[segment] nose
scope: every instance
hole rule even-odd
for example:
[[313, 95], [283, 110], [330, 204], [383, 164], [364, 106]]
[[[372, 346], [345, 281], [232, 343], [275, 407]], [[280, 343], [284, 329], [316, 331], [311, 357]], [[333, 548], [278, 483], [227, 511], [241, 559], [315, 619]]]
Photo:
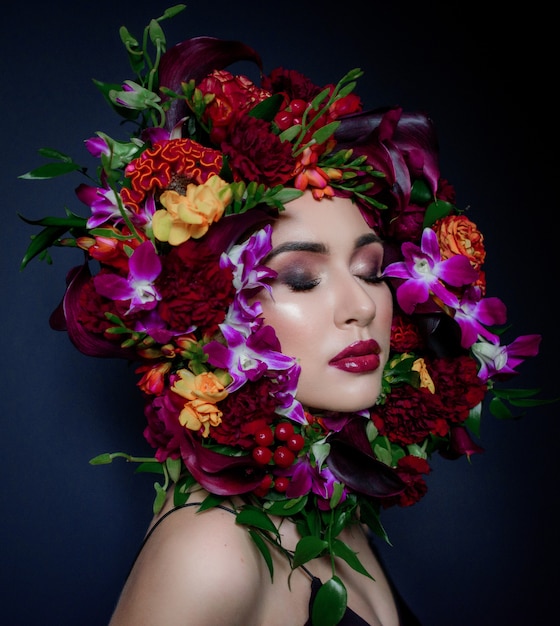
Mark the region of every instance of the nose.
[[335, 323], [338, 327], [342, 327], [353, 324], [364, 327], [371, 323], [376, 314], [376, 305], [373, 293], [371, 287], [358, 278], [352, 275], [347, 275], [335, 289], [335, 296], [336, 300], [335, 307]]

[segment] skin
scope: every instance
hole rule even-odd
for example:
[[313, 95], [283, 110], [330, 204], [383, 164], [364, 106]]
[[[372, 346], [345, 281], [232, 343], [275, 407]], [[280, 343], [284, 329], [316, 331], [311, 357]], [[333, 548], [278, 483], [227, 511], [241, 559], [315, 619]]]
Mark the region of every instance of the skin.
[[[349, 199], [335, 198], [318, 202], [307, 191], [303, 196], [290, 203], [275, 224], [272, 236], [273, 249], [266, 264], [279, 274], [271, 284], [273, 293], [263, 291], [259, 296], [266, 322], [275, 329], [284, 354], [297, 358], [302, 368], [296, 397], [306, 407], [336, 411], [354, 411], [373, 406], [380, 392], [383, 367], [388, 357], [393, 306], [392, 295], [386, 283], [379, 279], [383, 258], [383, 246], [363, 219], [358, 209]], [[330, 364], [331, 359], [355, 342], [374, 338], [381, 348], [379, 368], [360, 373], [343, 371]]]
[[[338, 198], [317, 202], [306, 192], [303, 197], [289, 204], [273, 227], [273, 248], [267, 264], [279, 273], [272, 285], [272, 296], [260, 293], [265, 320], [275, 328], [284, 353], [298, 358], [302, 367], [297, 397], [305, 406], [336, 411], [353, 411], [371, 406], [379, 395], [383, 365], [388, 357], [392, 310], [392, 299], [388, 286], [376, 278], [381, 272], [382, 244], [371, 240], [372, 233], [351, 201]], [[309, 577], [299, 569], [293, 573], [288, 587], [289, 566], [285, 557], [273, 550], [274, 580], [246, 529], [233, 523], [231, 513], [218, 509], [197, 513], [194, 506], [176, 511], [159, 525], [141, 551], [127, 580], [109, 626], [268, 626], [303, 625], [307, 620], [311, 585]], [[357, 524], [345, 529], [339, 537], [356, 553], [373, 580], [355, 571], [337, 558], [337, 572], [348, 590], [348, 606], [373, 626], [399, 626], [393, 597], [383, 571], [368, 545], [364, 529]], [[379, 366], [373, 370], [359, 373], [343, 371], [329, 364], [333, 357], [355, 342], [374, 338], [379, 343]], [[294, 550], [299, 538], [295, 525], [290, 521], [277, 519], [277, 523], [285, 549]], [[318, 557], [307, 564], [311, 573], [326, 582], [332, 575], [329, 559]], [[193, 494], [190, 501], [201, 502], [207, 494], [202, 490]], [[174, 507], [170, 496], [160, 516]]]

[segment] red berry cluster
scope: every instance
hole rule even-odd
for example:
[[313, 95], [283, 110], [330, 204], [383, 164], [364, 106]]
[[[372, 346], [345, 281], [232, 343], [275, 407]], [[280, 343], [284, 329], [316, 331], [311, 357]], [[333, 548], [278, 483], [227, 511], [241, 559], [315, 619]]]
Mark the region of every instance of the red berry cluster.
[[[298, 452], [304, 448], [305, 440], [301, 434], [296, 432], [292, 423], [288, 422], [281, 422], [273, 428], [267, 425], [255, 432], [254, 438], [257, 445], [252, 451], [253, 460], [262, 465], [275, 465], [281, 468], [288, 468], [295, 460]], [[268, 473], [255, 491], [257, 495], [263, 496], [272, 488], [281, 493], [286, 491], [289, 481], [288, 477], [274, 477]]]
[[290, 102], [287, 108], [280, 110], [275, 117], [274, 120], [280, 131], [284, 131], [294, 125], [301, 124], [303, 115], [308, 105], [308, 103], [301, 99], [295, 99]]

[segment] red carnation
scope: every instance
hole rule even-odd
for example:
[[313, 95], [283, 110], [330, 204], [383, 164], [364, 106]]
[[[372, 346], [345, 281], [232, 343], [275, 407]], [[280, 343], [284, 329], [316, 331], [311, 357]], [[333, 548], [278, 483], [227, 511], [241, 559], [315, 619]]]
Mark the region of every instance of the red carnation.
[[239, 117], [235, 123], [230, 127], [228, 137], [222, 144], [223, 153], [229, 158], [229, 164], [236, 180], [254, 181], [270, 187], [284, 184], [294, 176], [296, 162], [292, 155], [292, 146], [290, 142], [282, 142], [278, 136], [272, 133], [268, 122], [246, 115]]
[[262, 378], [254, 382], [249, 381], [241, 388], [218, 404], [218, 408], [223, 412], [221, 425], [211, 429], [211, 435], [218, 443], [250, 449], [255, 446], [254, 433], [261, 427], [271, 423], [277, 417], [275, 413], [276, 401], [270, 392], [276, 387], [269, 378]]
[[467, 418], [470, 410], [479, 404], [483, 400], [488, 386], [477, 376], [477, 362], [472, 358], [466, 355], [451, 359], [447, 358], [436, 359], [428, 364], [430, 373], [435, 385], [436, 392], [444, 408], [444, 415], [450, 424], [456, 424], [464, 422]]
[[207, 335], [212, 335], [217, 329], [218, 324], [224, 321], [226, 312], [234, 297], [233, 275], [230, 269], [222, 269], [219, 265], [220, 254], [211, 250], [207, 245], [197, 240], [190, 239], [183, 244], [173, 248], [167, 256], [162, 257], [163, 263], [162, 271], [157, 280], [157, 287], [163, 299], [158, 306], [158, 312], [171, 328], [185, 331], [194, 325]]
[[371, 418], [379, 432], [383, 436], [387, 436], [390, 441], [397, 444], [404, 445], [419, 443], [431, 434], [442, 436], [448, 433], [448, 426], [446, 422], [441, 416], [443, 409], [439, 396], [433, 394], [426, 388], [417, 389], [406, 383], [401, 386], [395, 386], [387, 397], [385, 404], [374, 407], [371, 412]]

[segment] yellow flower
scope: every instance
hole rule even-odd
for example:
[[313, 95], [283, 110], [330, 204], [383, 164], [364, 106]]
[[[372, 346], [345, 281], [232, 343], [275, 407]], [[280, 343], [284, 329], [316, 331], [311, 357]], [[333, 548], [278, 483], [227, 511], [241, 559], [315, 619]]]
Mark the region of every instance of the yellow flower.
[[420, 376], [420, 388], [428, 388], [433, 395], [435, 392], [435, 386], [431, 377], [427, 369], [425, 362], [423, 358], [419, 358], [414, 361], [411, 369], [418, 372]]
[[196, 375], [185, 369], [177, 371], [179, 378], [172, 386], [173, 391], [187, 400], [179, 416], [179, 421], [184, 427], [199, 432], [202, 428], [202, 437], [208, 437], [210, 426], [218, 426], [221, 422], [222, 412], [217, 408], [216, 403], [225, 398], [228, 394], [221, 382], [213, 372], [207, 372]]
[[198, 399], [214, 403], [218, 402], [224, 399], [228, 394], [223, 385], [218, 378], [213, 372], [204, 372], [195, 376], [190, 370], [182, 369], [177, 372], [180, 378], [173, 383], [172, 390], [179, 395], [187, 400], [191, 401]]
[[179, 416], [179, 420], [182, 425], [187, 428], [198, 432], [202, 429], [202, 437], [208, 437], [210, 426], [218, 426], [221, 422], [222, 412], [217, 408], [215, 404], [199, 399], [195, 399], [185, 404]]
[[213, 222], [217, 222], [222, 216], [226, 206], [232, 201], [232, 192], [230, 186], [217, 175], [211, 175], [204, 184], [199, 185], [192, 183], [187, 186], [185, 196], [173, 190], [167, 190], [162, 193], [160, 201], [165, 208], [156, 211], [153, 217], [152, 225], [154, 236], [159, 240], [177, 246], [191, 238], [198, 239], [206, 233]]

